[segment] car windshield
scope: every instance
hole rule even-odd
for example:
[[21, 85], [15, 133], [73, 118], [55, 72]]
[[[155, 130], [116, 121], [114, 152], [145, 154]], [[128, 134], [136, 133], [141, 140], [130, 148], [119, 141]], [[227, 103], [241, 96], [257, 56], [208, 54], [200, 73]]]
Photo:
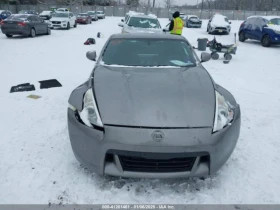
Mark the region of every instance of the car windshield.
[[160, 25], [157, 19], [145, 18], [135, 17], [131, 17], [128, 23], [128, 26], [140, 28], [158, 28], [156, 29], [160, 28]]
[[20, 14], [28, 14], [30, 12], [26, 10], [23, 10], [18, 13]]
[[158, 39], [134, 39], [114, 39], [109, 42], [104, 51], [102, 57], [102, 62], [106, 65], [136, 66], [150, 66], [154, 67], [161, 66], [166, 66], [185, 67], [196, 66], [196, 59], [193, 53], [192, 49], [187, 42], [180, 40]]
[[55, 12], [54, 17], [63, 18], [65, 17], [69, 17], [69, 14], [67, 13], [56, 13]]
[[280, 25], [280, 18], [273, 18], [275, 19], [271, 19], [268, 24], [276, 25]]
[[98, 10], [97, 14], [103, 14], [105, 12], [99, 11]]
[[94, 12], [89, 12], [86, 14], [93, 15], [96, 13]]
[[78, 17], [84, 17], [88, 16], [88, 14], [78, 14]]
[[190, 17], [190, 20], [198, 20], [198, 17]]

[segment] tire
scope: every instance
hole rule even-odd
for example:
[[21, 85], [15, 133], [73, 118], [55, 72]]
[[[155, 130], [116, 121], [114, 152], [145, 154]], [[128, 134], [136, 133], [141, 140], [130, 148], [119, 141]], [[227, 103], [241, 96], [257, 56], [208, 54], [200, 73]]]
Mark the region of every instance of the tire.
[[12, 38], [13, 36], [14, 35], [6, 34], [7, 39], [8, 38]]
[[31, 28], [30, 33], [30, 37], [34, 38], [36, 36], [36, 32], [34, 28]]
[[269, 35], [265, 35], [262, 39], [261, 42], [263, 47], [270, 47], [271, 43], [270, 36]]
[[78, 27], [77, 26], [77, 22], [75, 20], [74, 28]]
[[65, 29], [69, 30], [70, 28], [70, 23], [68, 21], [67, 26], [67, 28]]
[[212, 53], [211, 54], [211, 58], [214, 60], [218, 60], [219, 58], [219, 54], [214, 52]]
[[245, 34], [242, 30], [242, 32], [240, 32], [239, 36], [239, 40], [240, 42], [244, 42], [246, 39]]
[[47, 35], [51, 35], [51, 29], [48, 27], [47, 31]]
[[229, 60], [228, 61], [232, 59], [232, 55], [228, 53], [224, 54], [224, 56], [225, 60]]

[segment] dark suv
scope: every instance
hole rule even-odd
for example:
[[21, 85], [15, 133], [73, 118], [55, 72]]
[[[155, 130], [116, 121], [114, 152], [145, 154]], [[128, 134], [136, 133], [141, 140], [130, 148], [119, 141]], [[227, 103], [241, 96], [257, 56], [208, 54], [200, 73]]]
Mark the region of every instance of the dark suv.
[[261, 42], [264, 47], [268, 47], [273, 44], [280, 44], [280, 17], [278, 16], [251, 16], [253, 17], [249, 17], [246, 21], [241, 24], [239, 31], [239, 42], [243, 42], [248, 39], [257, 40]]

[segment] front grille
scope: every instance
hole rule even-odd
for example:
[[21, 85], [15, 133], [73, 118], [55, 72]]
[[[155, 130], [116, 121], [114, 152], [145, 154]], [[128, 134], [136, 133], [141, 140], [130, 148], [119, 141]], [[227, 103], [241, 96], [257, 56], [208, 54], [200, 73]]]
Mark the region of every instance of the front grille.
[[120, 162], [124, 171], [141, 172], [159, 172], [157, 173], [164, 172], [182, 172], [191, 171], [191, 170], [196, 159], [196, 157], [184, 157], [165, 159], [150, 159], [141, 157], [129, 156], [119, 155]]
[[215, 30], [228, 30], [226, 28], [222, 27], [216, 27]]
[[52, 21], [53, 24], [61, 24], [61, 21]]

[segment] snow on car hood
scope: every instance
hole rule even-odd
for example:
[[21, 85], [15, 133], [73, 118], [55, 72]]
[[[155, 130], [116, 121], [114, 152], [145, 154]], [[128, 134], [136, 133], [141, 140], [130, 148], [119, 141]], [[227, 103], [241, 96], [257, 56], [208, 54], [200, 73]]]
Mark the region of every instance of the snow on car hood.
[[226, 27], [230, 25], [229, 23], [224, 20], [224, 17], [220, 16], [222, 17], [217, 17], [212, 20], [211, 24], [217, 26], [222, 27]]
[[280, 25], [275, 25], [269, 24], [268, 27], [269, 28], [276, 31], [280, 31]]
[[214, 113], [215, 109], [215, 92], [211, 78], [205, 70], [199, 67], [183, 68], [146, 68], [144, 67], [140, 68], [128, 67], [128, 68], [105, 66], [100, 65], [95, 69], [94, 76], [94, 90], [101, 117], [104, 124], [131, 126], [164, 127], [209, 127], [213, 126]]

